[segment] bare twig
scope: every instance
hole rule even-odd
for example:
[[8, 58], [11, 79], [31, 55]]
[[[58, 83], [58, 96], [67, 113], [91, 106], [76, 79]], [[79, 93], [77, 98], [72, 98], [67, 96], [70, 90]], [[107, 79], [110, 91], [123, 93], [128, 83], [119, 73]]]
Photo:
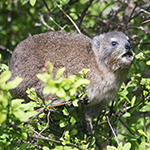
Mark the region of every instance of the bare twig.
[[118, 145], [119, 145], [119, 142], [117, 137], [110, 123], [108, 116], [106, 117], [107, 119], [107, 121], [115, 137]]
[[51, 17], [49, 17], [50, 20], [62, 30], [64, 30], [64, 28], [68, 25], [66, 25], [63, 27], [62, 27]]
[[47, 4], [45, 0], [43, 0], [43, 2], [49, 12], [50, 12], [50, 9], [49, 9]]
[[[63, 145], [62, 142], [62, 141], [57, 140], [53, 140], [43, 136], [42, 137], [36, 136], [29, 136], [29, 138], [37, 139], [41, 140], [45, 140], [51, 142], [57, 143]], [[73, 146], [79, 149], [80, 150], [84, 150], [84, 149], [75, 144], [69, 143], [65, 143], [66, 145]]]
[[[141, 90], [142, 104], [143, 108], [145, 105], [145, 99], [143, 91], [143, 86], [141, 85], [141, 81], [139, 77], [138, 80], [140, 84]], [[145, 134], [146, 132], [146, 123], [145, 112], [143, 112], [143, 119], [144, 129]]]
[[[57, 143], [62, 145], [62, 141], [55, 140], [49, 139], [49, 138], [42, 135], [36, 131], [35, 132], [34, 128], [29, 125], [28, 124], [29, 128], [38, 136], [29, 136], [29, 138], [37, 139], [41, 140], [45, 140], [51, 142]], [[72, 146], [76, 147], [81, 150], [85, 150], [84, 149], [75, 144], [70, 143], [66, 143], [66, 145]]]
[[48, 128], [49, 122], [49, 120], [50, 116], [49, 118], [50, 114], [50, 110], [48, 109], [47, 119], [47, 123], [45, 127], [43, 129], [39, 134], [43, 133], [42, 132]]
[[99, 119], [101, 114], [101, 112], [100, 112], [97, 118], [97, 120], [95, 124], [94, 129], [93, 129], [91, 137], [88, 142], [90, 144], [91, 141], [93, 137], [98, 124]]
[[11, 54], [12, 54], [12, 50], [11, 52], [8, 48], [1, 45], [0, 44], [0, 49], [4, 50], [10, 53]]
[[132, 134], [133, 134], [133, 133], [123, 121], [119, 118], [119, 120], [128, 131]]
[[[147, 11], [145, 10], [148, 10], [150, 7], [150, 5], [149, 5], [144, 9], [140, 9], [140, 11], [131, 18], [130, 17], [130, 21], [141, 14], [143, 12], [146, 11], [147, 14]], [[145, 11], [143, 11], [143, 10], [144, 10]]]
[[53, 0], [54, 2], [57, 6], [66, 16], [72, 23], [75, 27], [79, 34], [80, 33], [81, 35], [81, 32], [77, 25], [75, 23], [67, 13], [59, 6], [55, 0]]
[[136, 4], [131, 13], [130, 16], [127, 21], [125, 25], [124, 30], [126, 29], [128, 24], [131, 20], [131, 18], [137, 6], [137, 4]]
[[145, 32], [144, 36], [143, 37], [140, 41], [137, 47], [138, 47], [139, 50], [141, 45], [141, 44], [143, 41], [147, 33]]
[[41, 22], [48, 28], [53, 31], [55, 31], [55, 29], [49, 26], [45, 21], [43, 15], [39, 13], [41, 18]]
[[146, 34], [150, 34], [150, 31], [146, 30], [141, 26], [140, 27], [134, 26], [129, 26], [128, 29], [137, 29], [142, 31], [146, 33]]
[[78, 22], [77, 26], [78, 25], [79, 28], [81, 24], [86, 13], [86, 12], [90, 6], [92, 4], [93, 0], [89, 0], [91, 1], [87, 2], [86, 7], [82, 13], [81, 17], [79, 18]]
[[145, 13], [149, 15], [150, 15], [150, 12], [147, 11], [143, 9], [140, 10], [140, 11]]
[[148, 55], [139, 48], [137, 49], [140, 50], [146, 57], [150, 58], [150, 56]]
[[150, 22], [150, 18], [149, 20], [147, 20], [143, 22], [142, 23], [142, 24], [146, 24], [146, 23]]
[[50, 103], [46, 105], [42, 108], [40, 110], [36, 110], [39, 112], [31, 118], [29, 119], [28, 123], [35, 118], [42, 113], [43, 113], [44, 110], [50, 105], [51, 105], [51, 101]]

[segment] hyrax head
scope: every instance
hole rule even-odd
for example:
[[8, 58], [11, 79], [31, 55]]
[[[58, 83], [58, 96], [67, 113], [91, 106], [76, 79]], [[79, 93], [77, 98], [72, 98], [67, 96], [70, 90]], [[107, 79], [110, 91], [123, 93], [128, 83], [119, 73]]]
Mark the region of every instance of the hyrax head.
[[131, 45], [129, 41], [129, 39], [124, 33], [116, 31], [112, 31], [114, 32], [110, 32], [102, 34], [93, 38], [93, 49], [98, 61], [101, 63], [104, 63], [110, 70], [114, 71], [122, 69], [126, 69], [130, 68], [132, 62], [134, 58], [134, 53], [132, 49]]

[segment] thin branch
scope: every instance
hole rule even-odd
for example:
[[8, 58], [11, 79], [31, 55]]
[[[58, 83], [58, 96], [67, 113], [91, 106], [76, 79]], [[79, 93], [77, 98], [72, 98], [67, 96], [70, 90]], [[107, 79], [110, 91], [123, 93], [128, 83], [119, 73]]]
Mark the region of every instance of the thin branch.
[[137, 7], [137, 4], [136, 4], [131, 13], [130, 16], [127, 21], [125, 25], [124, 30], [126, 29], [128, 24], [131, 20], [131, 18], [134, 12]]
[[43, 113], [44, 110], [50, 105], [51, 105], [51, 101], [50, 103], [46, 105], [42, 108], [40, 110], [36, 110], [39, 112], [31, 118], [29, 119], [28, 123], [35, 118], [42, 113]]
[[133, 134], [132, 130], [130, 130], [126, 124], [119, 118], [119, 120], [128, 131], [132, 134]]
[[[143, 86], [141, 84], [141, 79], [138, 78], [139, 83], [141, 88], [141, 92], [142, 104], [143, 108], [145, 105], [145, 99], [143, 91]], [[141, 112], [143, 113], [143, 119], [144, 129], [145, 134], [146, 132], [146, 125], [145, 112]]]
[[150, 58], [150, 56], [148, 55], [139, 48], [137, 49], [140, 50], [146, 57]]
[[49, 118], [50, 114], [50, 110], [48, 108], [47, 120], [47, 124], [46, 125], [43, 129], [39, 134], [40, 134], [45, 130], [48, 128], [49, 124], [49, 120], [50, 116]]
[[107, 119], [107, 121], [115, 137], [118, 145], [119, 145], [119, 142], [117, 137], [110, 123], [108, 116], [106, 117]]
[[48, 28], [53, 31], [55, 31], [55, 29], [49, 26], [45, 21], [43, 15], [39, 13], [41, 18], [41, 22]]
[[134, 26], [129, 26], [128, 29], [137, 29], [147, 33], [148, 34], [150, 34], [150, 31], [146, 30], [141, 26], [140, 27]]
[[140, 48], [141, 44], [143, 41], [146, 35], [146, 32], [143, 37], [140, 41], [137, 47], [138, 47], [139, 50]]
[[57, 6], [65, 15], [72, 23], [78, 32], [79, 33], [81, 34], [81, 32], [77, 25], [75, 23], [67, 13], [59, 6], [55, 0], [53, 0], [54, 2]]
[[80, 17], [77, 25], [79, 28], [81, 24], [86, 13], [86, 12], [91, 5], [93, 1], [94, 0], [90, 0], [86, 5], [86, 7], [82, 13], [81, 17]]
[[[57, 140], [53, 140], [43, 136], [42, 137], [34, 136], [29, 136], [29, 138], [37, 139], [41, 140], [45, 140], [51, 142], [57, 143], [63, 145], [62, 142], [62, 141]], [[75, 144], [69, 143], [65, 143], [66, 145], [73, 146], [79, 149], [80, 150], [84, 150], [84, 149]]]
[[95, 124], [94, 129], [93, 129], [91, 137], [88, 142], [90, 144], [91, 141], [93, 137], [98, 124], [99, 119], [101, 114], [101, 112], [100, 112], [97, 118], [97, 120]]
[[140, 10], [140, 11], [145, 13], [149, 15], [150, 15], [150, 13], [147, 11], [143, 9]]
[[8, 48], [1, 45], [0, 44], [0, 49], [4, 50], [10, 53], [11, 54], [12, 54], [12, 50], [11, 52]]
[[49, 9], [47, 4], [45, 0], [43, 0], [43, 2], [49, 12], [50, 12], [50, 9]]
[[[141, 14], [143, 12], [146, 11], [147, 14], [147, 11], [145, 10], [148, 10], [150, 8], [150, 4], [148, 7], [144, 9], [140, 9], [140, 11], [131, 18], [130, 17], [130, 21]], [[143, 11], [143, 10], [144, 10], [145, 11]]]
[[62, 27], [51, 17], [49, 17], [50, 20], [62, 30], [64, 30], [64, 28], [68, 25], [66, 25], [63, 27]]
[[149, 20], [147, 20], [143, 22], [142, 21], [142, 25], [147, 23], [150, 22], [150, 18]]
[[[57, 26], [62, 30], [64, 30], [64, 28], [68, 25], [66, 25], [63, 27], [61, 27], [50, 15], [49, 19]], [[49, 9], [47, 4], [45, 0], [43, 0], [43, 2], [49, 13], [50, 13], [50, 9]]]

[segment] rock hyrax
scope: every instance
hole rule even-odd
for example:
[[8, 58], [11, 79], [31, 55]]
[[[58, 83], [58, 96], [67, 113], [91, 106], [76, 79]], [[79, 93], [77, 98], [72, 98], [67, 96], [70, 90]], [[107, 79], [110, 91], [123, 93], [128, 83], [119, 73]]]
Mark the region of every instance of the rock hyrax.
[[[129, 39], [124, 33], [116, 31], [105, 33], [97, 36], [92, 39], [82, 34], [76, 34], [60, 32], [49, 32], [36, 35], [30, 37], [23, 41], [17, 46], [12, 55], [10, 62], [10, 70], [12, 73], [12, 80], [17, 76], [22, 77], [24, 80], [17, 88], [12, 90], [12, 95], [18, 98], [27, 98], [27, 95], [25, 91], [29, 88], [33, 87], [40, 96], [44, 85], [36, 76], [36, 74], [41, 73], [43, 69], [44, 65], [46, 61], [50, 61], [54, 66], [54, 75], [58, 69], [62, 67], [67, 68], [64, 74], [64, 78], [70, 75], [78, 75], [78, 72], [84, 68], [88, 68], [91, 70], [87, 73], [87, 77], [90, 81], [90, 84], [86, 87], [88, 91], [89, 104], [86, 105], [86, 110], [85, 115], [87, 132], [91, 133], [92, 125], [92, 118], [96, 116], [99, 112], [109, 101], [115, 97], [123, 81], [124, 81], [129, 70], [134, 57], [134, 55]], [[45, 100], [49, 100], [49, 95], [44, 95]]]

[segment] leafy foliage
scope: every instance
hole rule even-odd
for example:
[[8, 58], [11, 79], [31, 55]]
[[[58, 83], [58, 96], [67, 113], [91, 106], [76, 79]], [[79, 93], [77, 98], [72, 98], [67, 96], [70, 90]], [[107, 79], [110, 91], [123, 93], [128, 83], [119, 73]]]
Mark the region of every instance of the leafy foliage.
[[[0, 82], [0, 149], [41, 149], [45, 150], [52, 149], [102, 149], [102, 147], [112, 150], [137, 150], [141, 149], [146, 150], [150, 150], [150, 119], [149, 115], [150, 111], [150, 63], [150, 53], [149, 32], [150, 26], [149, 22], [150, 14], [150, 7], [149, 0], [131, 0], [127, 1], [103, 0], [99, 1], [89, 0], [54, 0], [50, 1], [42, 0], [14, 0], [2, 0], [0, 3], [0, 54]], [[108, 108], [101, 113], [100, 117], [93, 120], [94, 130], [92, 137], [87, 137], [80, 125], [80, 120], [82, 120], [82, 113], [84, 109], [83, 103], [86, 98], [86, 93], [83, 93], [83, 88], [89, 81], [85, 79], [86, 71], [83, 72], [80, 78], [76, 76], [72, 76], [68, 78], [62, 78], [61, 74], [66, 70], [63, 68], [59, 70], [54, 78], [52, 74], [53, 67], [48, 61], [46, 67], [46, 72], [42, 74], [37, 74], [38, 78], [46, 84], [43, 93], [49, 93], [50, 91], [58, 96], [58, 100], [65, 99], [66, 101], [63, 106], [55, 107], [48, 104], [52, 101], [45, 102], [37, 96], [33, 89], [29, 89], [27, 92], [32, 101], [28, 102], [24, 102], [24, 100], [12, 98], [9, 90], [16, 87], [22, 80], [18, 77], [13, 81], [9, 81], [11, 73], [8, 69], [9, 59], [13, 50], [18, 43], [30, 35], [48, 31], [50, 30], [61, 30], [69, 32], [80, 32], [91, 37], [104, 32], [115, 30], [121, 30], [130, 36], [131, 42], [136, 54], [135, 60], [129, 73], [127, 81], [122, 85], [115, 101], [111, 102]], [[80, 97], [73, 96], [76, 92], [80, 92]], [[72, 102], [68, 101], [69, 95]]]

